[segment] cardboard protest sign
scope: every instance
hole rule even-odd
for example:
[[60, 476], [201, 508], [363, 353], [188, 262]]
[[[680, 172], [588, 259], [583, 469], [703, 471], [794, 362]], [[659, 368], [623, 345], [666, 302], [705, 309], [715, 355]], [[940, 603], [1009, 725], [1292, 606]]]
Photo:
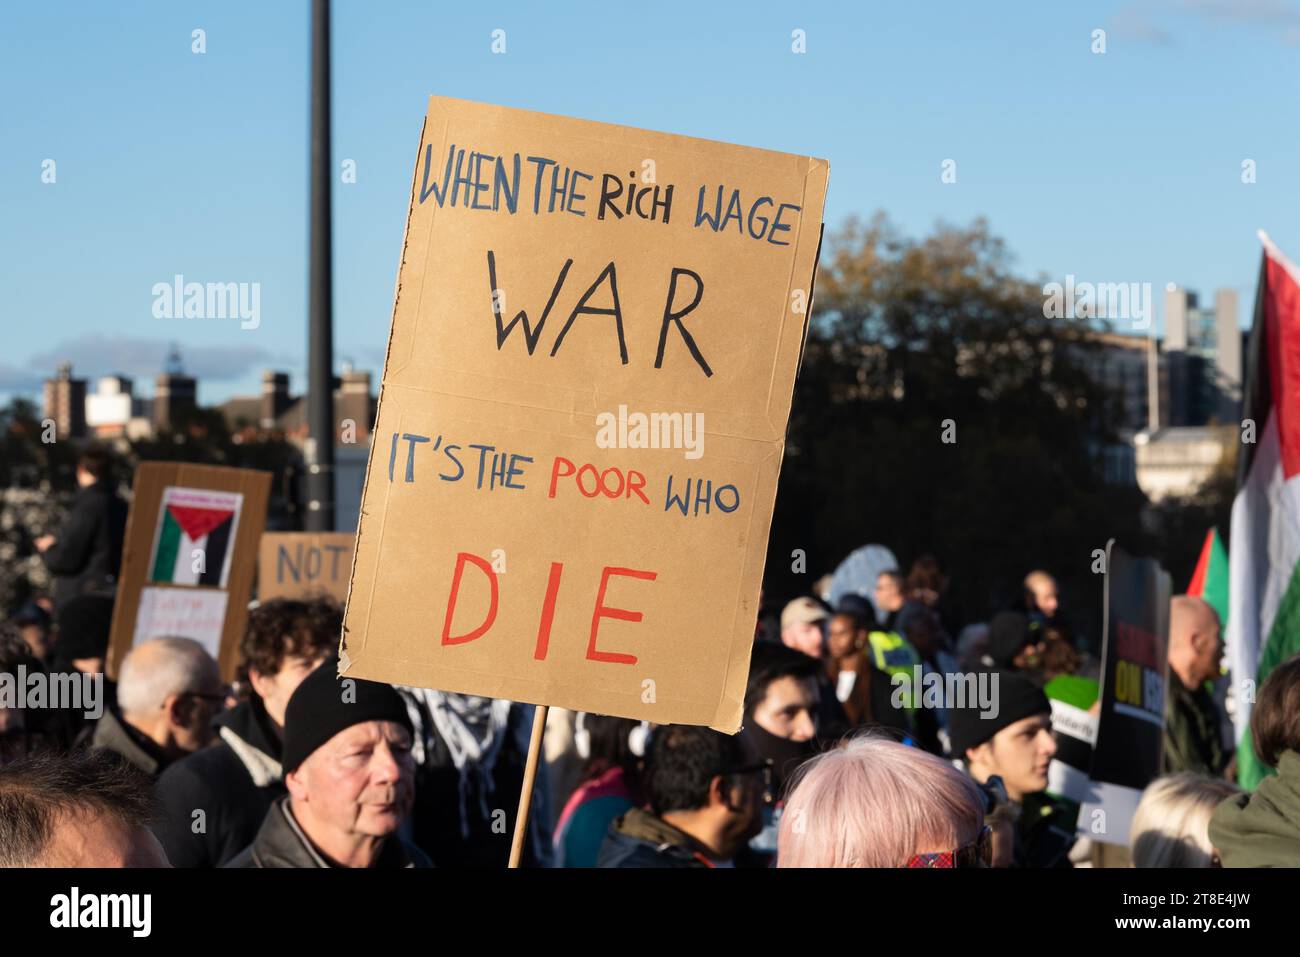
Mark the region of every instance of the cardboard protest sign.
[[341, 604], [346, 601], [355, 537], [352, 533], [275, 532], [263, 534], [258, 556], [257, 599], [331, 597]]
[[1105, 632], [1103, 643], [1101, 710], [1097, 724], [1088, 792], [1080, 806], [1079, 831], [1103, 843], [1127, 844], [1130, 824], [1142, 791], [1160, 772], [1163, 742], [1171, 581], [1167, 572], [1153, 559], [1131, 557], [1112, 542], [1108, 542], [1104, 590]]
[[143, 462], [137, 469], [124, 543], [118, 591], [114, 609], [107, 668], [113, 678], [130, 647], [154, 637], [176, 636], [197, 639], [218, 661], [225, 679], [233, 678], [239, 640], [245, 627], [257, 545], [264, 527], [271, 480], [270, 473], [242, 469], [163, 462]]
[[733, 733], [739, 726], [776, 484], [811, 296], [828, 172], [823, 160], [435, 97], [430, 102], [417, 159], [390, 337], [346, 612], [339, 674], [671, 723], [705, 724]]

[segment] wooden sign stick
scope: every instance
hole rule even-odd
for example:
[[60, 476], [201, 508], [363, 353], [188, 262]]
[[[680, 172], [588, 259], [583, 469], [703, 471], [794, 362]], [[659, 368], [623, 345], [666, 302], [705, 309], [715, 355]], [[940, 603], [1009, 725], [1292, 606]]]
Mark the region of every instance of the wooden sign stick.
[[534, 784], [549, 707], [545, 705], [536, 705], [534, 709], [533, 725], [524, 773], [520, 798], [516, 818], [508, 867], [512, 869], [519, 867], [526, 833]]

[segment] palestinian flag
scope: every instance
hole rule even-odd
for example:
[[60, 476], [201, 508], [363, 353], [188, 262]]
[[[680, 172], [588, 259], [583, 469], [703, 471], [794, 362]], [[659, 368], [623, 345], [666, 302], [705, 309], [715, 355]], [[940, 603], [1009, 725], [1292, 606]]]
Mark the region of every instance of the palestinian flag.
[[1249, 736], [1249, 719], [1260, 684], [1275, 666], [1300, 649], [1300, 271], [1260, 232], [1264, 249], [1246, 365], [1242, 433], [1236, 495], [1231, 513], [1230, 556], [1230, 616], [1226, 635], [1235, 704], [1234, 725], [1240, 745], [1238, 756], [1239, 780], [1243, 787], [1254, 788], [1268, 771], [1255, 756]]
[[1218, 614], [1221, 623], [1226, 628], [1228, 620], [1229, 598], [1229, 580], [1228, 557], [1217, 529], [1213, 527], [1206, 536], [1192, 580], [1187, 589], [1187, 595], [1201, 598], [1213, 607]]
[[242, 496], [236, 493], [209, 492], [203, 490], [168, 488], [164, 494], [151, 565], [150, 581], [156, 583], [225, 587], [238, 512]]

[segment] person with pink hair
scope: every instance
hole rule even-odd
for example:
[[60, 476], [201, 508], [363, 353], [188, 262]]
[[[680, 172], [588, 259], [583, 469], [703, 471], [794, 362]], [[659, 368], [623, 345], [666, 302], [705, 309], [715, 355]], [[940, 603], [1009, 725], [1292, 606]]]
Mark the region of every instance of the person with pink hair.
[[984, 823], [983, 801], [977, 785], [947, 762], [917, 748], [906, 746], [871, 733], [854, 738], [805, 764], [788, 799], [780, 825], [777, 858], [778, 867], [989, 867], [992, 847], [990, 830]]

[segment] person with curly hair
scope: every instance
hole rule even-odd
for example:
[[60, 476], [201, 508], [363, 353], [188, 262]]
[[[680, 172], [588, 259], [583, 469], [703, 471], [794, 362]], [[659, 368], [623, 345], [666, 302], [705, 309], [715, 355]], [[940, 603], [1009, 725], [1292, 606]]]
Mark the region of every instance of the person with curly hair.
[[155, 831], [176, 867], [213, 867], [223, 865], [251, 843], [271, 805], [286, 794], [281, 765], [283, 731], [287, 702], [304, 678], [337, 650], [342, 624], [342, 610], [335, 602], [324, 599], [305, 601], [278, 599], [266, 602], [250, 612], [247, 629], [241, 645], [240, 673], [248, 675], [249, 695], [218, 719], [218, 743], [167, 767], [155, 787], [164, 812]]

